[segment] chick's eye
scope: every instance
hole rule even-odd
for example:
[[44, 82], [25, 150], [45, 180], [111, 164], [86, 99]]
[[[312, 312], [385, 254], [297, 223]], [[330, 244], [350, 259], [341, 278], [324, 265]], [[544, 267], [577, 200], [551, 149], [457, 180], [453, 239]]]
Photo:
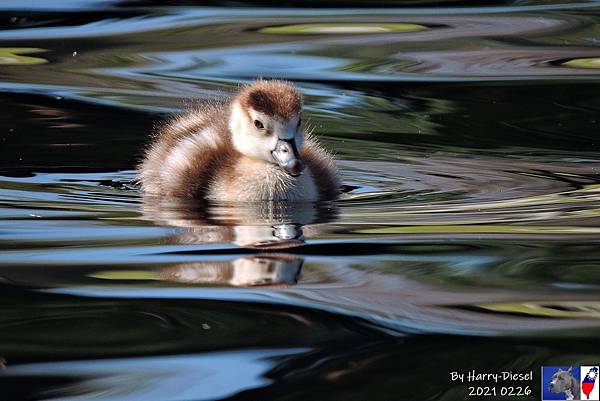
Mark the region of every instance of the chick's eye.
[[254, 124], [256, 128], [261, 129], [265, 128], [264, 127], [264, 126], [262, 122], [258, 120], [254, 120]]

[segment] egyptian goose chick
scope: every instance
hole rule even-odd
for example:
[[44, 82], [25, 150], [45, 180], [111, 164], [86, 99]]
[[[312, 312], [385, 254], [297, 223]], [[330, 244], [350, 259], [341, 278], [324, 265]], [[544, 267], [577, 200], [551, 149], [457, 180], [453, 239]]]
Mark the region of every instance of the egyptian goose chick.
[[172, 119], [162, 126], [146, 153], [145, 158], [138, 168], [138, 177], [144, 192], [164, 195], [203, 198], [219, 201], [247, 202], [260, 201], [282, 201], [305, 202], [335, 199], [339, 194], [340, 184], [334, 159], [311, 136], [306, 134], [301, 120], [302, 96], [289, 82], [259, 80], [242, 88], [239, 93], [229, 101], [207, 104]]

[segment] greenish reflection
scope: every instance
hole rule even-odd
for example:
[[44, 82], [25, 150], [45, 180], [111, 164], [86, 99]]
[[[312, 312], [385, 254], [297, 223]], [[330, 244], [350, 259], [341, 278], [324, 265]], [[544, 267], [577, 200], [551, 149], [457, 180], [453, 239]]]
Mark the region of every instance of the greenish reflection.
[[405, 23], [362, 23], [352, 22], [348, 23], [336, 22], [327, 23], [296, 24], [262, 28], [259, 32], [273, 34], [365, 34], [374, 33], [397, 32], [418, 32], [427, 29], [424, 25]]

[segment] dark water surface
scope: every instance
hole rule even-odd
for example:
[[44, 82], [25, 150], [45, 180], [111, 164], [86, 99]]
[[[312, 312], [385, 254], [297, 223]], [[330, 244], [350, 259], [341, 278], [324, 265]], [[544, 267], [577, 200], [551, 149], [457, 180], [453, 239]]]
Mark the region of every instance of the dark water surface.
[[[338, 9], [339, 2], [296, 1], [248, 7], [244, 2], [211, 2], [202, 7], [191, 1], [4, 1], [0, 2], [0, 332], [0, 400], [445, 400], [466, 399], [467, 384], [451, 383], [449, 373], [456, 370], [535, 372], [531, 396], [505, 399], [539, 399], [539, 368], [543, 365], [598, 365], [600, 356], [600, 1], [353, 1]], [[312, 205], [201, 205], [183, 200], [143, 197], [133, 182], [134, 168], [154, 123], [191, 103], [219, 96], [256, 76], [292, 79], [305, 95], [306, 113], [323, 143], [338, 155], [346, 194], [336, 203]]]

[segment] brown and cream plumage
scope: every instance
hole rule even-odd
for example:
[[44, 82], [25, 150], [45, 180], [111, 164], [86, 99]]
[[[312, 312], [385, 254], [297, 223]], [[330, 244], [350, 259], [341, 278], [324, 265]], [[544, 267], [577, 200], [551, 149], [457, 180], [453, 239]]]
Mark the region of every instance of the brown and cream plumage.
[[175, 117], [162, 126], [148, 149], [144, 159], [137, 169], [143, 192], [174, 196], [205, 198], [222, 201], [258, 201], [271, 200], [304, 201], [329, 200], [338, 197], [340, 186], [338, 175], [334, 160], [317, 142], [312, 136], [306, 134], [301, 121], [302, 99], [298, 91], [288, 82], [259, 80], [242, 88], [237, 95], [229, 100], [216, 103], [210, 103]]

